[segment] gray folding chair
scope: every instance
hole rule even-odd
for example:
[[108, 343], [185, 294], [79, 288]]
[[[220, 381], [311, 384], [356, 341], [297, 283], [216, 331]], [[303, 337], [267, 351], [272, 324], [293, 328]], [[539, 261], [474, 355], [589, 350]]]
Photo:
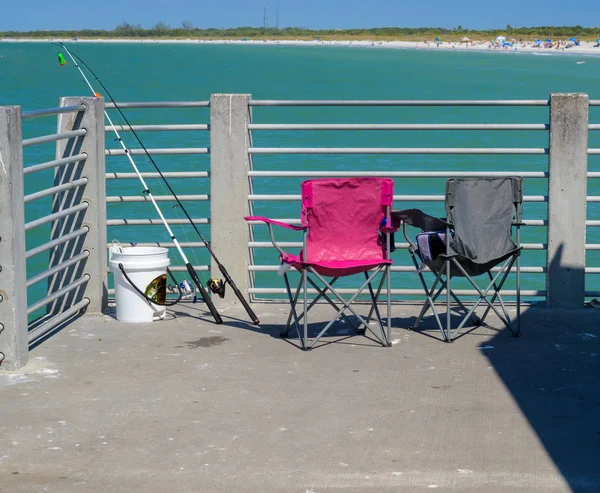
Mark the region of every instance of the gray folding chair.
[[[412, 328], [417, 330], [425, 314], [431, 309], [444, 340], [451, 343], [470, 319], [474, 325], [481, 325], [490, 311], [494, 311], [514, 336], [520, 336], [520, 227], [522, 223], [522, 177], [479, 177], [447, 180], [445, 204], [447, 218], [441, 219], [428, 215], [417, 209], [392, 212], [394, 226], [402, 221], [405, 238], [409, 243], [409, 251], [426, 295], [426, 301]], [[514, 265], [516, 272], [516, 321], [512, 323], [500, 291]], [[477, 299], [468, 309], [451, 288], [451, 277], [465, 277], [478, 293]], [[455, 329], [451, 325], [451, 298], [465, 314]], [[437, 299], [445, 289], [446, 324], [442, 323], [435, 305]], [[422, 272], [426, 265], [435, 274], [435, 280], [429, 288]], [[407, 234], [406, 224], [422, 230], [414, 242]], [[473, 278], [486, 273], [490, 280], [484, 288], [479, 287]], [[481, 305], [487, 306], [483, 315], [480, 319], [474, 311]], [[516, 234], [513, 239], [513, 226]], [[500, 264], [500, 268], [491, 270]]]

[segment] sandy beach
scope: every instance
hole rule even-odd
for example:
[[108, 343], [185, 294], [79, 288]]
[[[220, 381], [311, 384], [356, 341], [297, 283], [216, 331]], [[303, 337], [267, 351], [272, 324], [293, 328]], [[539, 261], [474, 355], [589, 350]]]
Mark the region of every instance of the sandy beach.
[[0, 42], [53, 42], [76, 43], [120, 43], [167, 44], [224, 44], [261, 46], [276, 45], [318, 46], [330, 46], [391, 49], [418, 49], [452, 51], [489, 51], [511, 53], [536, 53], [549, 55], [554, 54], [576, 54], [584, 56], [600, 56], [600, 47], [597, 42], [581, 41], [578, 45], [574, 45], [568, 41], [558, 40], [552, 43], [516, 42], [504, 45], [500, 42], [482, 41], [457, 41], [453, 42], [445, 41], [438, 42], [432, 41], [423, 41], [419, 42], [411, 41], [329, 40], [233, 40], [229, 39], [215, 40], [191, 39], [110, 39], [106, 38], [98, 39], [69, 39], [0, 38]]

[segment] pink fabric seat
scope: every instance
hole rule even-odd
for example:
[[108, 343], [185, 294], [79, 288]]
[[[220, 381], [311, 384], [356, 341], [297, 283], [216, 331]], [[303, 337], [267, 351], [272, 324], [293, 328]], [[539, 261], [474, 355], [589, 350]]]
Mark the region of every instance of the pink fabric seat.
[[[297, 255], [288, 253], [282, 254], [282, 262], [287, 263], [300, 270], [310, 265], [320, 274], [341, 277], [366, 271], [375, 267], [392, 263], [379, 239], [380, 224], [385, 217], [386, 206], [391, 208], [393, 197], [393, 181], [388, 178], [359, 177], [350, 179], [342, 178], [307, 180], [302, 183], [302, 207], [301, 218], [302, 226], [296, 226], [259, 216], [246, 217], [247, 220], [258, 220], [275, 225], [297, 230], [309, 229], [305, 248], [308, 253], [305, 259], [304, 249]], [[393, 228], [381, 228], [383, 232], [396, 230]]]

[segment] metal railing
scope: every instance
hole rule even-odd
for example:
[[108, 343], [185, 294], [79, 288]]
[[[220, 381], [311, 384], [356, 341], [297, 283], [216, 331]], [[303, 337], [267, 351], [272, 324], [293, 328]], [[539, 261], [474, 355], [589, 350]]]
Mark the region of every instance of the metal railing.
[[[520, 148], [414, 147], [266, 147], [250, 146], [247, 151], [253, 156], [266, 155], [314, 154], [325, 155], [370, 155], [392, 155], [549, 155], [549, 148], [543, 147]], [[307, 124], [274, 123], [258, 124], [255, 118], [247, 127], [255, 140], [257, 131], [371, 131], [473, 131], [522, 130], [549, 131], [550, 123], [521, 124], [499, 123], [476, 123], [420, 124], [416, 123], [368, 124], [311, 123]], [[359, 171], [350, 170], [338, 171], [331, 170], [309, 171], [250, 170], [248, 174], [251, 178], [269, 178], [276, 179], [296, 177], [307, 178], [343, 176], [383, 176], [414, 181], [430, 178], [445, 178], [461, 176], [500, 176], [517, 175], [529, 179], [535, 178], [548, 179], [549, 175], [547, 167], [543, 171], [527, 172], [521, 170], [497, 172], [457, 171], [450, 169], [443, 171], [386, 170], [373, 172], [367, 164]], [[530, 101], [248, 101], [251, 107], [262, 107], [353, 106], [401, 107], [406, 106], [482, 106], [550, 106], [549, 100]], [[395, 208], [409, 208], [415, 203], [444, 202], [444, 195], [406, 194], [394, 196]], [[248, 198], [251, 203], [259, 202], [299, 202], [300, 194], [249, 194]], [[256, 287], [256, 277], [250, 276], [254, 283], [248, 290], [252, 295], [284, 294], [285, 290], [281, 287]], [[250, 272], [275, 272], [278, 265], [267, 265], [251, 262]], [[251, 250], [251, 259], [255, 258], [254, 249], [272, 248], [271, 241], [251, 241], [247, 244]], [[392, 294], [401, 296], [423, 294], [421, 289], [396, 288], [392, 290]], [[545, 274], [546, 269], [544, 265], [522, 267], [522, 273]], [[391, 270], [396, 273], [415, 273], [414, 267], [407, 265], [394, 265]], [[547, 246], [544, 242], [524, 243], [524, 250], [545, 250]], [[548, 203], [548, 195], [527, 195], [524, 201]], [[546, 296], [546, 290], [525, 289], [522, 293], [526, 296]], [[525, 225], [546, 227], [547, 222], [542, 219], [525, 219]], [[283, 243], [287, 248], [300, 249], [301, 241]], [[273, 217], [277, 220], [299, 224], [299, 219]], [[405, 249], [409, 246], [400, 242], [396, 248]], [[475, 291], [467, 290], [467, 294], [476, 295]], [[251, 223], [255, 226], [261, 223]]]
[[[174, 250], [175, 244], [169, 241], [160, 241], [165, 239], [163, 223], [158, 217], [129, 217], [132, 211], [128, 208], [117, 209], [118, 204], [126, 204], [150, 202], [148, 195], [115, 195], [113, 191], [118, 189], [118, 184], [128, 181], [127, 191], [139, 191], [139, 179], [136, 173], [130, 171], [130, 167], [122, 168], [113, 158], [125, 155], [125, 150], [121, 149], [106, 149], [106, 176], [108, 190], [106, 200], [109, 216], [116, 216], [107, 220], [109, 239], [118, 239], [121, 244], [143, 246], [157, 246]], [[193, 249], [190, 259], [197, 272], [208, 272], [210, 268], [208, 258], [201, 249], [206, 248], [201, 241], [195, 241], [188, 221], [176, 207], [170, 207], [174, 202], [174, 197], [166, 192], [159, 173], [155, 171], [142, 171], [141, 176], [148, 184], [154, 198], [166, 216], [166, 221], [171, 227], [180, 226], [176, 233], [179, 243], [184, 250]], [[210, 176], [208, 159], [209, 149], [208, 145], [204, 147], [179, 147], [147, 148], [148, 153], [152, 156], [167, 156], [180, 157], [180, 162], [170, 158], [167, 170], [161, 169], [162, 176], [171, 182], [178, 183], [182, 180], [195, 180], [195, 188], [207, 188]], [[129, 149], [136, 162], [144, 163], [144, 169], [152, 169], [145, 157], [145, 151], [138, 145], [132, 133], [144, 133], [144, 140], [153, 141], [168, 133], [169, 140], [208, 141], [210, 126], [209, 122], [203, 123], [148, 124], [114, 125], [117, 131], [130, 139]], [[209, 108], [209, 101], [193, 101], [191, 102], [138, 102], [118, 103], [119, 108], [129, 111], [134, 110], [145, 110], [139, 113], [147, 116], [146, 110], [173, 110], [177, 111], [193, 108]], [[187, 206], [196, 208], [197, 204], [209, 205], [210, 194], [185, 194], [175, 187], [178, 199]], [[156, 227], [157, 242], [140, 241], [140, 237], [145, 238], [148, 234], [141, 231], [138, 227]], [[171, 255], [171, 270], [175, 272], [188, 272], [177, 256]], [[206, 217], [192, 217], [194, 224], [203, 226], [210, 224], [207, 207], [202, 207], [206, 212]], [[108, 143], [113, 133], [113, 127], [106, 124], [105, 129]], [[200, 163], [187, 157], [206, 155], [206, 160]], [[105, 108], [109, 111], [116, 108], [113, 103], [107, 103]], [[194, 114], [193, 118], [205, 117], [208, 121], [209, 115], [206, 111], [206, 116]], [[170, 171], [175, 167], [182, 167], [185, 171]], [[206, 166], [206, 171], [197, 171], [198, 166]], [[108, 295], [114, 295], [114, 288], [108, 288]], [[147, 214], [153, 214], [150, 207]], [[185, 113], [181, 118], [188, 117]]]
[[[211, 245], [241, 290], [255, 301], [280, 297], [285, 292], [277, 275], [278, 258], [262, 226], [245, 223], [243, 217], [253, 212], [296, 224], [299, 220], [299, 182], [305, 178], [344, 176], [386, 176], [396, 180], [395, 208], [421, 207], [434, 214], [443, 212], [443, 181], [449, 177], [522, 175], [525, 189], [522, 294], [532, 300], [545, 299], [550, 306], [581, 306], [585, 296], [600, 296], [598, 289], [585, 289], [585, 275], [600, 273], [589, 258], [600, 248], [595, 232], [600, 223], [595, 214], [600, 194], [582, 192], [600, 173], [586, 164], [600, 153], [600, 146], [588, 145], [588, 134], [600, 129], [600, 124], [588, 123], [588, 107], [600, 105], [600, 101], [588, 101], [585, 95], [552, 95], [549, 100], [499, 101], [253, 101], [249, 95], [213, 95], [210, 101], [182, 102], [119, 103], [119, 107], [143, 115], [144, 124], [132, 124], [134, 132], [144, 133], [144, 140], [180, 199], [190, 206], [194, 223], [209, 230]], [[105, 126], [102, 101], [94, 98], [62, 98], [60, 107], [22, 113], [23, 119], [58, 116], [58, 131], [23, 139], [20, 107], [0, 107], [0, 147], [3, 171], [11, 179], [0, 181], [2, 221], [0, 229], [0, 265], [9, 258], [16, 268], [0, 270], [0, 284], [15, 287], [0, 296], [0, 359], [5, 358], [4, 368], [21, 366], [26, 359], [26, 347], [85, 309], [101, 313], [111, 292], [107, 264], [108, 237], [127, 245], [174, 247], [137, 183], [138, 177], [123, 158], [125, 151], [106, 146], [113, 128]], [[167, 223], [180, 230], [176, 233], [181, 246], [199, 254], [191, 259], [198, 272], [218, 272], [200, 240], [189, 236], [188, 221], [169, 205], [174, 198], [164, 190], [158, 175], [134, 140], [128, 147], [143, 166], [142, 174], [157, 201], [164, 203]], [[398, 241], [394, 257], [392, 294], [399, 300], [422, 295], [407, 256], [401, 253], [408, 245]], [[490, 117], [493, 107], [505, 111], [527, 107], [536, 112], [528, 124], [507, 120], [505, 112], [499, 122]], [[429, 121], [405, 115], [407, 108], [454, 109], [440, 118], [428, 112]], [[166, 120], [155, 112], [167, 110], [181, 111], [181, 122], [168, 124], [145, 122]], [[352, 111], [352, 124], [332, 120], [330, 108]], [[300, 240], [282, 235], [284, 248], [300, 249]], [[53, 145], [55, 158], [41, 158], [37, 148]], [[27, 300], [27, 294], [46, 282], [44, 294]], [[172, 271], [186, 271], [180, 260], [171, 258]], [[132, 138], [129, 125], [115, 125], [126, 138]], [[228, 292], [224, 301], [216, 299], [216, 304], [235, 302]], [[512, 135], [499, 143], [489, 136]], [[199, 123], [198, 111], [206, 111], [206, 121]], [[47, 186], [42, 189], [28, 185], [36, 182]], [[473, 118], [478, 108], [487, 112]], [[457, 286], [460, 293], [475, 293]], [[593, 232], [586, 242], [586, 228]], [[38, 203], [44, 206], [28, 214]], [[464, 137], [476, 133], [475, 141]]]
[[[76, 98], [76, 100], [62, 99], [60, 107], [24, 112], [18, 107], [1, 107], [0, 140], [3, 171], [10, 179], [0, 181], [2, 220], [0, 224], [0, 236], [13, 239], [10, 251], [3, 250], [2, 260], [15, 268], [0, 270], [5, 275], [1, 286], [11, 303], [0, 303], [0, 318], [4, 330], [0, 331], [0, 360], [6, 360], [3, 368], [16, 369], [27, 361], [28, 346], [42, 339], [73, 317], [87, 310], [102, 311], [107, 303], [100, 290], [93, 287], [102, 285], [97, 266], [102, 262], [97, 258], [95, 242], [105, 228], [105, 218], [99, 206], [104, 202], [104, 181], [93, 175], [99, 161], [99, 148], [104, 148], [104, 135], [98, 129], [96, 112], [102, 107], [98, 100]], [[58, 132], [22, 139], [23, 131], [29, 127], [28, 120], [49, 117], [58, 117]], [[40, 163], [53, 154], [55, 158]]]

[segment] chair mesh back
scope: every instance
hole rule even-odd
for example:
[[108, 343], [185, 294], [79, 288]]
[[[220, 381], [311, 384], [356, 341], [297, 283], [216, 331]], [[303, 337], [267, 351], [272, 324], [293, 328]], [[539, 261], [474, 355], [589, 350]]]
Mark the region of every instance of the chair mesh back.
[[449, 220], [453, 225], [456, 234], [450, 248], [456, 253], [478, 264], [484, 264], [504, 257], [515, 250], [516, 246], [511, 237], [511, 225], [516, 212], [516, 205], [522, 203], [522, 178], [473, 178], [448, 180], [446, 188], [446, 210]]
[[376, 178], [360, 177], [353, 178], [308, 180], [302, 183], [302, 223], [309, 226], [307, 242], [307, 260], [314, 262], [325, 262], [355, 260], [372, 260], [384, 258], [382, 246], [378, 240], [378, 231], [381, 221], [385, 216], [386, 206], [391, 206], [393, 197], [393, 180], [386, 178]]

